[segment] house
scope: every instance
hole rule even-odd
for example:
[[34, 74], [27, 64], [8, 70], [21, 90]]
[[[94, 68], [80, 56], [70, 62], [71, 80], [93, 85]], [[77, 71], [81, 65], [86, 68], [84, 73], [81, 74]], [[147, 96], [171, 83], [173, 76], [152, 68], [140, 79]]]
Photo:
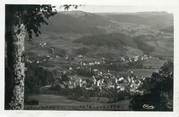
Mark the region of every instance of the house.
[[41, 42], [38, 44], [42, 47], [44, 47], [48, 44], [45, 42]]
[[78, 55], [78, 58], [83, 58], [83, 55]]
[[69, 67], [69, 70], [73, 70], [72, 67]]
[[92, 62], [90, 62], [89, 65], [92, 66], [95, 64]]
[[93, 90], [93, 87], [85, 87], [86, 90]]
[[97, 80], [96, 80], [95, 76], [92, 76], [93, 80], [93, 85], [96, 85], [97, 84]]
[[66, 57], [65, 55], [65, 59], [68, 60], [69, 58], [68, 54]]
[[125, 60], [125, 58], [124, 57], [119, 58], [122, 59], [120, 60], [124, 62]]
[[119, 91], [124, 91], [125, 90], [125, 86], [120, 85], [116, 87]]
[[83, 66], [86, 66], [86, 63], [82, 63]]
[[99, 70], [97, 69], [93, 69], [94, 72], [97, 72]]
[[100, 63], [101, 62], [95, 61], [94, 64], [99, 65]]
[[134, 56], [134, 60], [135, 62], [139, 60], [139, 56]]

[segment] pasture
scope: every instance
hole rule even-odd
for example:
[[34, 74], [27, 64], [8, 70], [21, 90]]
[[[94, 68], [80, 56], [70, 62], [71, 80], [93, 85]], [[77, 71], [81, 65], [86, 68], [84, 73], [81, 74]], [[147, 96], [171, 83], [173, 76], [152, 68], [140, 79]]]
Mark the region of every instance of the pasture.
[[124, 100], [114, 103], [107, 103], [101, 102], [105, 99], [99, 99], [100, 101], [96, 101], [96, 97], [91, 97], [89, 101], [79, 101], [66, 98], [68, 97], [57, 95], [48, 95], [40, 94], [38, 95], [33, 95], [28, 97], [29, 100], [37, 100], [39, 101], [39, 105], [25, 105], [25, 109], [28, 110], [120, 110], [122, 111], [129, 110], [129, 101], [131, 100]]

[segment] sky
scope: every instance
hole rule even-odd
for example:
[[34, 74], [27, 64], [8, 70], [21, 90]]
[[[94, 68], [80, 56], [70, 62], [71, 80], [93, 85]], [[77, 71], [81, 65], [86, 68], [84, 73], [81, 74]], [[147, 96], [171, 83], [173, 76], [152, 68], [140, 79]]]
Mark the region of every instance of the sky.
[[[118, 13], [135, 12], [145, 12], [149, 11], [147, 12], [154, 11], [164, 11], [169, 13], [173, 13], [174, 9], [173, 7], [167, 6], [123, 6], [117, 5], [119, 6], [115, 5], [84, 5], [80, 6], [77, 10], [81, 10], [82, 11], [95, 13], [98, 12], [96, 13], [100, 12], [105, 13], [109, 12]], [[71, 8], [70, 10], [76, 10], [72, 8]], [[60, 9], [60, 11], [62, 10], [64, 9]]]

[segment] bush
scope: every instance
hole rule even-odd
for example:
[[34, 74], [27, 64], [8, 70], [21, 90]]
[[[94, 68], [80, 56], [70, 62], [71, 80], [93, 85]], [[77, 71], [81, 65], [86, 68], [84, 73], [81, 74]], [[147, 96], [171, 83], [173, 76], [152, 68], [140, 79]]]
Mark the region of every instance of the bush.
[[30, 100], [25, 100], [24, 104], [25, 102], [25, 105], [39, 105], [39, 101], [34, 99]]
[[143, 95], [138, 95], [133, 97], [130, 103], [130, 108], [133, 110], [140, 111], [144, 111], [144, 110], [148, 111], [151, 109], [143, 108], [143, 105], [150, 105], [154, 107], [154, 108], [150, 110], [155, 111], [172, 111], [173, 109], [173, 63], [171, 62], [167, 62], [161, 67], [158, 73], [153, 73], [151, 77], [152, 78], [147, 78], [147, 79], [143, 81], [143, 85], [140, 88], [144, 90], [145, 94]]

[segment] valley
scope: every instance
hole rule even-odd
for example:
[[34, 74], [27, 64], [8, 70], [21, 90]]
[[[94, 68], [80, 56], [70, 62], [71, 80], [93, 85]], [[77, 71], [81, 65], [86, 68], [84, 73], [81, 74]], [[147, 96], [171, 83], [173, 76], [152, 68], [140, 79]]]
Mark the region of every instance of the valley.
[[[43, 33], [39, 36], [25, 42], [26, 52], [26, 77], [25, 92], [26, 98], [25, 102], [28, 110], [30, 105], [38, 105], [42, 106], [47, 105], [65, 105], [76, 106], [80, 107], [86, 105], [94, 105], [92, 104], [107, 106], [111, 104], [115, 104], [125, 108], [119, 108], [116, 110], [129, 110], [129, 102], [132, 98], [132, 96], [138, 94], [143, 95], [146, 91], [139, 89], [145, 79], [150, 79], [153, 73], [158, 73], [163, 65], [169, 61], [173, 61], [173, 53], [174, 39], [171, 27], [173, 27], [173, 16], [165, 12], [153, 12], [126, 14], [100, 13], [91, 13], [80, 11], [67, 11], [65, 12], [60, 12], [49, 21], [49, 25], [40, 27]], [[33, 104], [29, 103], [30, 100], [34, 100], [39, 103]]]

